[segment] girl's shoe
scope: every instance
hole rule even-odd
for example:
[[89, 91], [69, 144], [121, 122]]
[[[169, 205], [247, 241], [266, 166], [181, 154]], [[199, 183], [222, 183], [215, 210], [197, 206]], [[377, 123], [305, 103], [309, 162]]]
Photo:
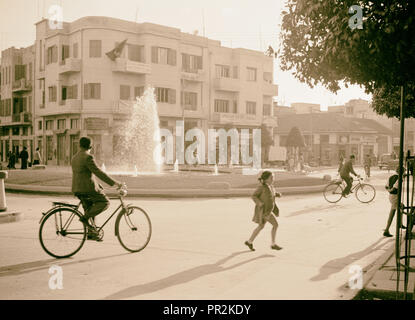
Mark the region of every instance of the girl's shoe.
[[244, 244], [249, 247], [249, 248], [251, 251], [255, 251], [254, 247], [253, 249], [253, 244], [248, 242], [249, 241], [245, 241], [245, 243]]
[[275, 244], [271, 246], [271, 249], [276, 250], [280, 250], [283, 248]]

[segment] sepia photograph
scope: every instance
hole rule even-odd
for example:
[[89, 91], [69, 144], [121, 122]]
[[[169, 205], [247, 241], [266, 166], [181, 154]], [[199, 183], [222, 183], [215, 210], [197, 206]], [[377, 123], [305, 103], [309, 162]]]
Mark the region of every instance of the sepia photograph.
[[415, 2], [410, 0], [174, 0], [0, 0], [0, 300], [69, 300], [96, 301], [132, 300], [150, 311], [150, 319], [258, 318], [260, 310], [275, 313], [274, 303], [290, 300], [348, 301], [415, 300], [414, 250], [415, 184]]

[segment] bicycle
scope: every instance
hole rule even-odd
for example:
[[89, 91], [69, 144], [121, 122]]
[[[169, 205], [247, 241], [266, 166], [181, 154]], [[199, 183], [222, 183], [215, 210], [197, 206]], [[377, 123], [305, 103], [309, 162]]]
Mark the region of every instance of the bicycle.
[[[64, 202], [53, 202], [53, 206], [47, 212], [43, 213], [39, 222], [40, 226], [39, 231], [39, 239], [42, 247], [46, 253], [56, 258], [67, 258], [77, 253], [83, 246], [88, 236], [88, 229], [86, 225], [79, 220], [83, 215], [79, 210], [81, 203], [80, 201], [77, 205]], [[110, 197], [110, 199], [119, 199], [121, 203], [103, 224], [98, 227], [93, 223], [99, 235], [98, 238], [92, 239], [98, 241], [102, 241], [104, 234], [103, 228], [114, 215], [118, 212], [115, 223], [115, 234], [123, 248], [130, 252], [138, 252], [144, 249], [150, 241], [152, 230], [150, 218], [142, 208], [125, 203], [124, 198], [127, 194], [127, 188], [124, 186], [119, 189], [119, 195], [115, 197]], [[128, 236], [132, 236], [133, 240], [129, 240]]]
[[[363, 179], [359, 175], [359, 178], [352, 180], [359, 182], [351, 188], [351, 192], [355, 191], [355, 195], [358, 200], [363, 203], [367, 203], [372, 202], [376, 195], [376, 189], [371, 185], [366, 183], [362, 183]], [[324, 197], [328, 202], [333, 203], [337, 203], [343, 196], [343, 190], [346, 188], [345, 183], [342, 179], [338, 179], [333, 181], [326, 186], [323, 192]]]

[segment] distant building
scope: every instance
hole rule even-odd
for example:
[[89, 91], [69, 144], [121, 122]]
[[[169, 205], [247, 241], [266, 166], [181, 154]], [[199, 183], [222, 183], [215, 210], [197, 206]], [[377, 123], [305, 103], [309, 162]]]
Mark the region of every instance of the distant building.
[[274, 138], [279, 146], [285, 146], [287, 137], [292, 127], [298, 127], [305, 139], [306, 147], [304, 151], [305, 160], [310, 163], [314, 163], [324, 165], [336, 165], [340, 156], [347, 157], [352, 154], [356, 155], [358, 163], [362, 163], [363, 157], [367, 154], [378, 155], [392, 152], [392, 139], [391, 135], [392, 131], [375, 121], [370, 119], [354, 118], [335, 113], [327, 112], [322, 113], [283, 115], [279, 115], [278, 120], [278, 128], [274, 134]]
[[321, 109], [319, 104], [305, 103], [292, 103], [291, 106], [297, 115], [298, 114], [313, 113], [317, 113], [321, 112]]
[[[338, 106], [328, 106], [328, 112], [333, 113], [337, 113], [345, 115], [347, 117], [354, 117], [366, 119], [371, 119], [376, 121], [391, 130], [392, 148], [391, 152], [393, 151], [397, 154], [399, 153], [400, 137], [400, 121], [396, 118], [389, 118], [384, 115], [380, 115], [375, 112], [368, 101], [361, 99], [352, 99], [344, 105]], [[415, 119], [405, 119], [405, 140], [404, 150], [409, 150], [413, 153], [415, 149], [415, 142], [414, 138], [415, 130]]]
[[0, 133], [0, 161], [6, 161], [8, 152], [18, 153], [27, 146], [29, 154], [33, 154], [33, 128], [32, 128], [34, 97], [34, 78], [35, 46], [19, 49], [12, 47], [2, 51], [2, 57], [0, 67]]
[[275, 101], [273, 107], [274, 111], [274, 115], [277, 116], [281, 114], [295, 114], [295, 112], [294, 108], [287, 106], [278, 105], [277, 101], [276, 103]]

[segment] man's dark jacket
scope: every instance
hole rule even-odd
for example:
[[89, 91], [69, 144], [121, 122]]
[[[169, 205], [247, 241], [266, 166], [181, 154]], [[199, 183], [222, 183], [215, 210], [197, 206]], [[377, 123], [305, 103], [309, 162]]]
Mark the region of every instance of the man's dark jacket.
[[85, 151], [81, 150], [72, 158], [72, 170], [73, 174], [72, 181], [72, 193], [101, 193], [103, 189], [101, 185], [97, 183], [93, 174], [97, 176], [101, 180], [108, 184], [108, 185], [112, 186], [117, 183], [98, 167], [92, 155]]

